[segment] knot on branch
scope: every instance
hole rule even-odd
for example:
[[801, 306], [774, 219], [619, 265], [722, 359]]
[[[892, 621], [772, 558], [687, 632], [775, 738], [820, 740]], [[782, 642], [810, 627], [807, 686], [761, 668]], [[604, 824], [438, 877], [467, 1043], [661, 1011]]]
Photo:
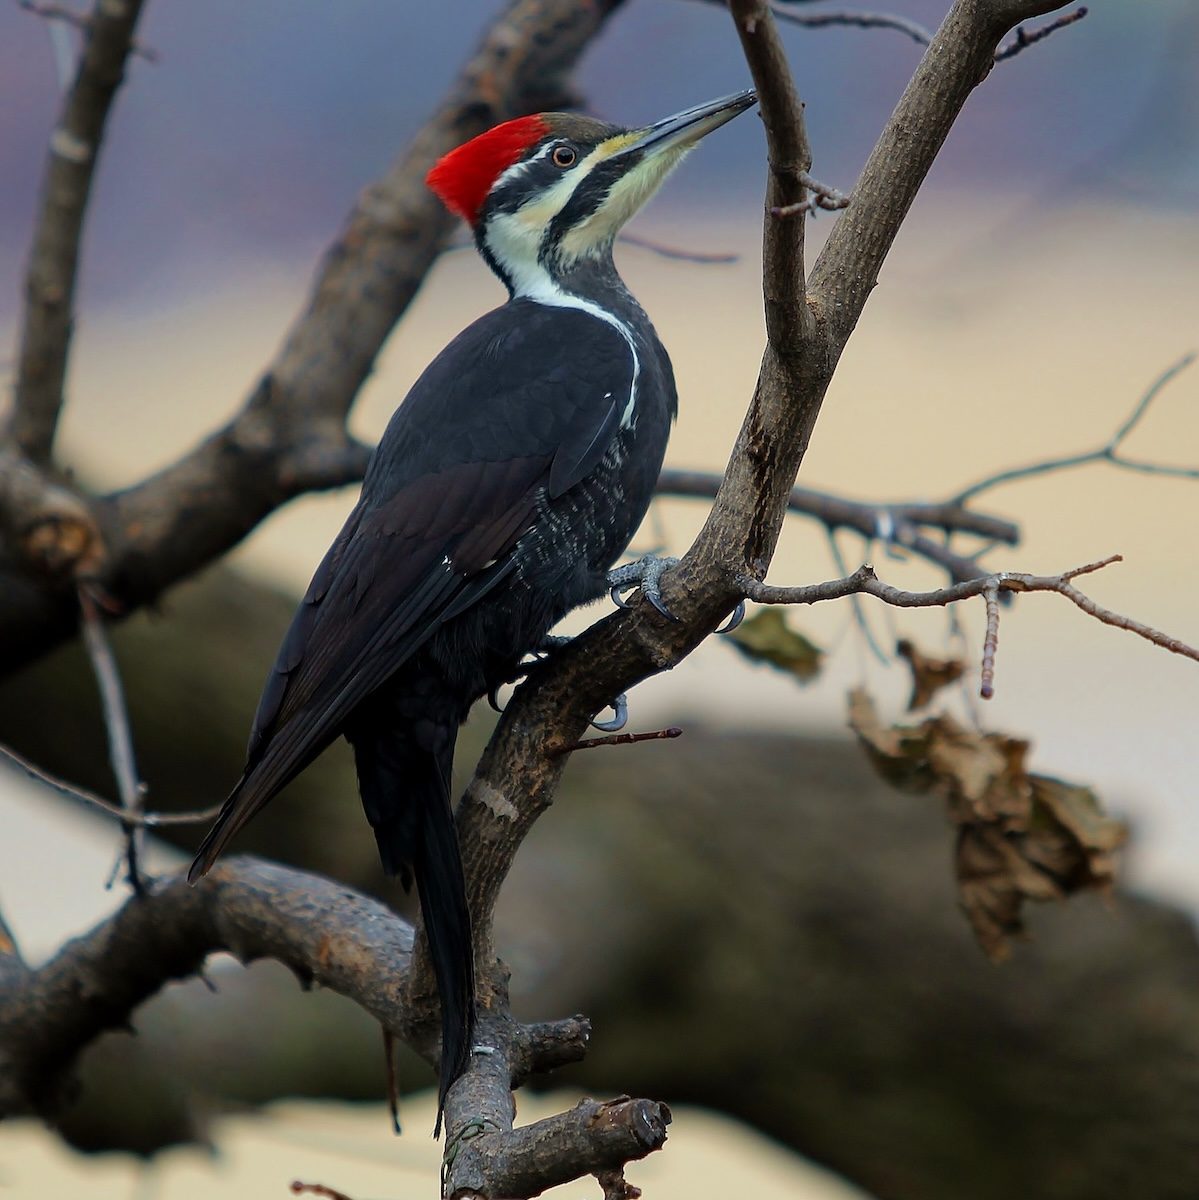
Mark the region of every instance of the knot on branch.
[[92, 579], [98, 576], [105, 558], [105, 546], [98, 525], [82, 503], [77, 502], [68, 510], [42, 512], [27, 526], [21, 539], [21, 548], [27, 560], [40, 571], [53, 576], [71, 576], [80, 580]]
[[106, 556], [105, 543], [95, 516], [84, 499], [52, 478], [17, 450], [11, 447], [0, 450], [0, 526], [29, 565], [39, 573], [54, 577], [70, 576], [80, 580], [98, 577]]

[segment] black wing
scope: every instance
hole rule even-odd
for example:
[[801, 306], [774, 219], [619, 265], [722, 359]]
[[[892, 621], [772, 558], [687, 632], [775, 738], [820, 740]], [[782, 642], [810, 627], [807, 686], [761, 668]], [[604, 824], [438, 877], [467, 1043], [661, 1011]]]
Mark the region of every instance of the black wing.
[[618, 329], [579, 310], [515, 301], [480, 318], [434, 359], [392, 419], [367, 471], [361, 498], [318, 569], [281, 647], [256, 712], [244, 775], [201, 848], [191, 875], [203, 874], [236, 831], [336, 738], [349, 714], [405, 662], [448, 615], [464, 611], [505, 580], [515, 565], [509, 552], [535, 521], [540, 495], [559, 496], [593, 472], [615, 434], [637, 376], [634, 352]]

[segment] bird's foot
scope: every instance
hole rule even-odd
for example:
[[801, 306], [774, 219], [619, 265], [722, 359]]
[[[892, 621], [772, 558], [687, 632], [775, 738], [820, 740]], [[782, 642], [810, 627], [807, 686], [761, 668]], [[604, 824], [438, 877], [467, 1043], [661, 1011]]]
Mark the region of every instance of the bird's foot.
[[731, 633], [741, 624], [745, 617], [746, 613], [745, 601], [741, 599], [725, 623], [719, 627], [714, 632], [719, 635]]
[[647, 555], [636, 561], [611, 570], [606, 577], [612, 601], [620, 607], [625, 608], [629, 606], [622, 593], [639, 587], [646, 600], [665, 617], [673, 621], [677, 619], [664, 604], [661, 596], [660, 581], [663, 574], [678, 565], [679, 559], [672, 557], [659, 557]]
[[591, 727], [602, 732], [609, 733], [617, 732], [624, 728], [628, 721], [629, 712], [627, 696], [624, 692], [616, 697], [611, 706], [615, 716], [610, 721], [600, 721], [593, 719], [590, 723]]
[[[619, 732], [628, 722], [628, 703], [626, 694], [622, 693], [612, 702], [613, 718], [609, 721], [591, 721], [591, 727], [606, 733]], [[547, 634], [533, 651], [534, 655], [545, 657], [570, 643], [574, 639], [569, 636]], [[498, 694], [502, 682], [489, 690], [487, 697], [489, 705], [498, 713], [503, 713]], [[524, 677], [533, 664], [529, 662], [526, 667], [519, 668], [511, 678], [503, 682], [512, 683]]]

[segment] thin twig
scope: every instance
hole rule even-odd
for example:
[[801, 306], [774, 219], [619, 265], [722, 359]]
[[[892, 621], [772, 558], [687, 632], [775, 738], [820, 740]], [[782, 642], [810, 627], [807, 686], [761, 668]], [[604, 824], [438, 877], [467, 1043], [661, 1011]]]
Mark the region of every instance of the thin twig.
[[1199, 468], [1179, 467], [1130, 459], [1119, 454], [1119, 448], [1143, 418], [1153, 402], [1168, 384], [1195, 362], [1199, 354], [1189, 352], [1159, 375], [1140, 398], [1132, 411], [1106, 443], [1094, 450], [1049, 459], [999, 472], [969, 485], [953, 498], [953, 503], [960, 504], [991, 488], [1018, 480], [1097, 462], [1107, 462], [1119, 468], [1145, 473], [1192, 480], [1199, 479]]
[[327, 1185], [316, 1183], [311, 1183], [295, 1180], [290, 1185], [290, 1190], [294, 1195], [306, 1194], [318, 1196], [326, 1200], [352, 1200], [348, 1195]]
[[798, 175], [799, 181], [811, 194], [796, 202], [781, 206], [773, 206], [768, 209], [770, 215], [782, 219], [807, 212], [842, 210], [850, 205], [850, 197], [836, 189], [815, 179], [807, 171], [800, 171]]
[[800, 14], [788, 11], [776, 3], [771, 6], [777, 19], [793, 25], [812, 28], [836, 27], [879, 28], [890, 29], [901, 33], [922, 46], [930, 45], [933, 33], [916, 22], [897, 14], [842, 10]]
[[1080, 575], [1094, 572], [1123, 559], [1121, 555], [1114, 556], [1051, 577], [1004, 571], [962, 582], [946, 588], [924, 592], [911, 592], [883, 583], [869, 564], [865, 564], [852, 574], [840, 579], [799, 587], [778, 587], [744, 576], [738, 581], [746, 598], [762, 604], [809, 604], [859, 594], [871, 595], [888, 604], [899, 607], [940, 607], [994, 590], [998, 592], [1054, 592], [1065, 597], [1085, 612], [1105, 624], [1131, 632], [1164, 649], [1199, 662], [1199, 650], [1179, 639], [1133, 619], [1105, 608], [1075, 588], [1071, 581]]
[[104, 621], [96, 596], [86, 584], [77, 588], [83, 641], [97, 682], [106, 728], [110, 760], [121, 804], [122, 824], [126, 840], [127, 879], [134, 891], [140, 895], [143, 890], [143, 881], [139, 865], [141, 854], [141, 823], [136, 819], [143, 814], [145, 789], [137, 771], [131, 729], [118, 666], [105, 630]]
[[[693, 251], [671, 246], [625, 231], [617, 235], [617, 242], [649, 251], [664, 258], [704, 265], [725, 265], [740, 262], [740, 255], [732, 252], [717, 252], [713, 253]], [[453, 253], [475, 249], [474, 238], [461, 236], [446, 246], [445, 251]]]
[[[845, 27], [890, 29], [901, 33], [923, 46], [930, 45], [933, 35], [929, 30], [916, 22], [897, 14], [840, 10], [827, 10], [811, 13], [798, 13], [793, 11], [792, 5], [813, 3], [817, 0], [771, 0], [770, 10], [777, 20], [796, 26], [811, 28]], [[708, 3], [724, 6], [725, 0], [707, 0]]]
[[679, 738], [683, 733], [682, 727], [674, 726], [650, 732], [616, 734], [580, 740], [566, 745], [553, 745], [547, 748], [546, 753], [548, 757], [555, 757], [577, 751], [606, 746], [626, 745], [648, 741]]
[[223, 804], [216, 804], [206, 809], [173, 813], [147, 812], [131, 812], [89, 791], [67, 783], [43, 770], [8, 747], [0, 744], [0, 756], [28, 776], [66, 797], [87, 804], [121, 820], [123, 824], [143, 828], [204, 824], [213, 820], [220, 814]]
[[618, 242], [646, 250], [665, 258], [705, 265], [719, 265], [736, 263], [741, 259], [738, 254], [730, 252], [697, 252], [674, 247], [624, 231], [617, 238]]
[[1015, 31], [1013, 41], [1006, 46], [999, 47], [994, 54], [994, 60], [998, 63], [1012, 58], [1030, 46], [1042, 40], [1057, 31], [1075, 23], [1088, 15], [1088, 9], [1083, 6], [1070, 13], [1062, 15], [1031, 32], [1026, 32], [1024, 26], [1018, 26]]
[[994, 694], [994, 683], [995, 661], [998, 645], [999, 622], [1000, 618], [999, 587], [997, 582], [987, 587], [983, 592], [986, 608], [986, 631], [984, 639], [981, 668], [980, 695], [983, 699], [992, 699]]

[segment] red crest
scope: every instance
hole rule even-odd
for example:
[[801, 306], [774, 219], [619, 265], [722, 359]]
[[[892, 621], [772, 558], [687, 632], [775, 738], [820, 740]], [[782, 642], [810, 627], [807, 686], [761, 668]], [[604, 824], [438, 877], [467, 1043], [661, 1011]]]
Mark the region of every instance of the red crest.
[[549, 125], [541, 115], [533, 115], [507, 121], [481, 134], [442, 157], [427, 175], [426, 182], [449, 209], [474, 226], [488, 193], [497, 178], [520, 158], [525, 151], [549, 132]]

